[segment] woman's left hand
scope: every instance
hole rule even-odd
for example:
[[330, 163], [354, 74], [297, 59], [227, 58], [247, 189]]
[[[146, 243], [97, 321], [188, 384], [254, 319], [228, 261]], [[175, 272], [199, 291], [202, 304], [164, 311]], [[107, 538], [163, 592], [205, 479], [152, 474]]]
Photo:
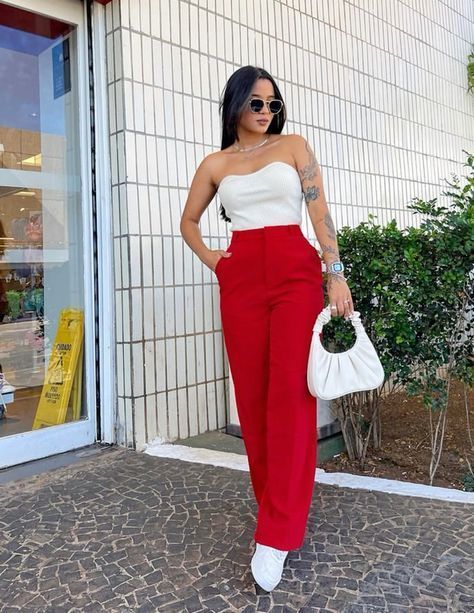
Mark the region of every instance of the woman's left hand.
[[328, 274], [328, 278], [327, 289], [330, 307], [331, 316], [343, 316], [346, 320], [354, 311], [354, 307], [350, 290], [345, 279], [335, 274]]

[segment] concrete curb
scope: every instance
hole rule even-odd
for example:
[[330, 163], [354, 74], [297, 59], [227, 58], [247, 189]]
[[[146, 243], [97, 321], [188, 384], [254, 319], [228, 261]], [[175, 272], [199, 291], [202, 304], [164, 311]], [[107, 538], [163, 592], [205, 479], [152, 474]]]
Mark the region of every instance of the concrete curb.
[[[406, 496], [419, 497], [466, 504], [474, 504], [474, 493], [459, 490], [400, 481], [382, 478], [333, 472], [327, 472], [320, 468], [316, 469], [315, 482], [341, 487], [376, 491]], [[151, 456], [173, 458], [185, 461], [224, 467], [249, 472], [247, 456], [242, 454], [218, 451], [204, 448], [191, 447], [163, 442], [159, 439], [155, 439], [145, 446], [143, 452]]]

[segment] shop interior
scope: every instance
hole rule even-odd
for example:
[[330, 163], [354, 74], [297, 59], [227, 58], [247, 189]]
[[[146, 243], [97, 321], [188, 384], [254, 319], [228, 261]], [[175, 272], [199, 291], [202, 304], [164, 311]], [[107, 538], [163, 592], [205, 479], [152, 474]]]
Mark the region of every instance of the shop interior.
[[73, 99], [74, 73], [71, 66], [74, 52], [74, 33], [69, 25], [0, 3], [0, 162], [0, 437], [21, 433], [33, 429], [62, 309], [82, 306], [83, 294], [81, 200], [79, 191], [78, 120], [77, 101]]

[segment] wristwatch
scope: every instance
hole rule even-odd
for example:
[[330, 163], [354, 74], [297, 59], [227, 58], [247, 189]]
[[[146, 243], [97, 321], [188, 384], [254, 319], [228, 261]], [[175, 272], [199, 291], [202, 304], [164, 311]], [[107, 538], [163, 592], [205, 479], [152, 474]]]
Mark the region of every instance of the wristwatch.
[[340, 261], [335, 261], [330, 263], [327, 267], [327, 271], [328, 273], [337, 274], [342, 273], [344, 270], [344, 266], [342, 262]]

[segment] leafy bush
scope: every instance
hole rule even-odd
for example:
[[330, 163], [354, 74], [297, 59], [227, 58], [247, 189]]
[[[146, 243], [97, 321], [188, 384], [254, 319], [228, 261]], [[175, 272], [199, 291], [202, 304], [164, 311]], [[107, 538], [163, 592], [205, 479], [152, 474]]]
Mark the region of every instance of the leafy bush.
[[[418, 227], [398, 228], [395, 219], [383, 227], [374, 223], [374, 215], [369, 215], [369, 221], [352, 228], [345, 226], [338, 233], [338, 241], [356, 311], [360, 311], [363, 324], [377, 351], [386, 373], [386, 380], [378, 390], [347, 395], [337, 400], [336, 404], [349, 456], [359, 458], [363, 466], [369, 438], [372, 434], [374, 447], [379, 447], [381, 442], [379, 403], [381, 394], [387, 391], [387, 381], [392, 378], [392, 392], [404, 388], [408, 394], [421, 395], [425, 406], [430, 409], [430, 421], [434, 411], [444, 411], [436, 428], [432, 427], [432, 444], [433, 458], [430, 474], [432, 479], [439, 461], [444, 433], [450, 379], [455, 376], [469, 386], [474, 384], [473, 340], [474, 216], [474, 156], [468, 155], [466, 166], [470, 168], [466, 184], [461, 186], [457, 177], [449, 185], [451, 189], [442, 193], [450, 197], [450, 208], [437, 204], [437, 199], [425, 201], [415, 197], [408, 206], [414, 215], [421, 214], [425, 216]], [[324, 345], [336, 351], [344, 350], [353, 345], [354, 333], [349, 323], [335, 317], [324, 329]], [[364, 420], [370, 424], [366, 435], [359, 426]]]
[[463, 477], [462, 482], [463, 480], [463, 490], [466, 491], [470, 492], [474, 492], [474, 476], [471, 472], [467, 472]]
[[468, 56], [467, 72], [468, 88], [468, 92], [473, 92], [474, 90], [474, 44], [471, 52]]

